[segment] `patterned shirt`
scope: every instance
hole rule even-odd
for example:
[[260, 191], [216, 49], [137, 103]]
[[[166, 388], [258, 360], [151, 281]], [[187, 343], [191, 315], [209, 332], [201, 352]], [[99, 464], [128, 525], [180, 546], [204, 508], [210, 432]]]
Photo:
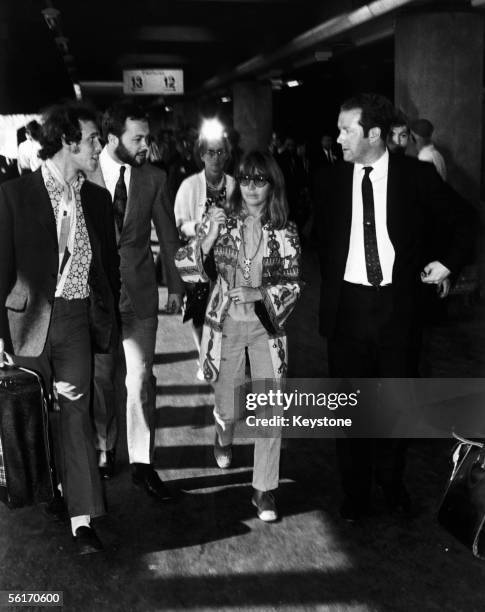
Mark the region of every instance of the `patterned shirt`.
[[61, 297], [67, 300], [88, 298], [89, 292], [88, 279], [92, 257], [91, 246], [82, 208], [80, 192], [85, 178], [80, 174], [72, 184], [61, 182], [61, 174], [51, 160], [47, 162], [42, 165], [42, 176], [50, 198], [57, 227], [59, 228], [58, 218], [60, 209], [64, 199], [74, 196], [75, 217], [73, 221], [75, 225], [71, 249], [71, 254], [66, 268], [67, 272], [60, 294], [56, 290], [56, 297]]

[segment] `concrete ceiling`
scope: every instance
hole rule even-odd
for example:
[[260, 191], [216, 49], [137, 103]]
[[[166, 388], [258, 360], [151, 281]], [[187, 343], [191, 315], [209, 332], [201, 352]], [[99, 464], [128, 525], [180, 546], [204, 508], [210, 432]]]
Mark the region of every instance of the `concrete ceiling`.
[[2, 0], [0, 10], [0, 44], [8, 54], [7, 81], [10, 92], [8, 105], [20, 111], [32, 111], [63, 96], [72, 96], [72, 82], [80, 82], [89, 94], [118, 92], [124, 68], [180, 68], [184, 69], [185, 93], [190, 96], [221, 91], [237, 79], [252, 78], [284, 77], [305, 66], [331, 61], [335, 57], [373, 41], [392, 36], [394, 20], [398, 11], [460, 8], [472, 10], [470, 0], [439, 2], [432, 0], [324, 0], [133, 0], [84, 0], [77, 2], [70, 0]]

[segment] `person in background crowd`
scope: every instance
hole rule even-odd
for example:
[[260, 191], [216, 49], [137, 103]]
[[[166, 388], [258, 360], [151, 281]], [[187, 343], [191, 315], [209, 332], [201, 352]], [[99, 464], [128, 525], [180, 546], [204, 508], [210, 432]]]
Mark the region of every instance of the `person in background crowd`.
[[304, 226], [308, 217], [309, 211], [307, 207], [308, 200], [305, 194], [305, 173], [302, 164], [302, 158], [298, 156], [296, 142], [294, 138], [290, 136], [285, 139], [283, 147], [276, 160], [283, 173], [289, 210], [289, 218], [295, 222], [301, 239]]
[[[466, 260], [472, 243], [470, 220], [465, 206], [460, 206], [430, 164], [423, 164], [408, 156], [389, 155], [386, 145], [388, 131], [395, 112], [389, 100], [376, 94], [361, 94], [343, 103], [338, 120], [339, 138], [345, 163], [332, 168], [322, 179], [319, 192], [324, 210], [321, 220], [320, 239], [321, 282], [320, 333], [328, 338], [329, 373], [331, 377], [357, 378], [376, 377], [416, 377], [421, 343], [421, 283], [440, 287], [452, 273], [457, 272]], [[404, 482], [406, 444], [404, 440], [392, 439], [372, 440], [337, 439], [337, 453], [345, 498], [340, 510], [343, 519], [358, 520], [370, 511], [373, 467], [377, 484], [381, 486], [389, 510], [411, 514], [413, 510]]]
[[20, 143], [18, 149], [18, 169], [20, 174], [23, 174], [35, 171], [41, 164], [41, 160], [38, 155], [41, 146], [39, 141], [41, 137], [42, 127], [37, 121], [33, 120], [25, 126], [26, 140]]
[[321, 148], [319, 154], [315, 160], [315, 167], [318, 168], [324, 167], [335, 164], [338, 160], [337, 152], [334, 149], [334, 140], [332, 136], [328, 133], [324, 133], [321, 138], [320, 145], [321, 143]]
[[390, 130], [387, 143], [390, 152], [402, 155], [406, 153], [410, 137], [410, 130], [407, 118], [401, 111], [397, 111], [396, 115], [391, 124]]
[[[245, 381], [245, 352], [247, 348], [252, 379], [281, 379], [287, 372], [287, 341], [283, 326], [300, 294], [300, 247], [295, 225], [287, 220], [287, 207], [282, 174], [271, 154], [255, 151], [244, 156], [239, 166], [235, 190], [224, 209], [212, 204], [201, 221], [196, 237], [177, 253], [176, 262], [183, 279], [187, 281], [210, 280], [214, 281], [205, 316], [200, 357], [205, 380], [213, 383], [215, 394], [214, 414], [216, 423], [214, 454], [219, 468], [230, 468], [235, 417], [234, 390]], [[275, 521], [278, 515], [272, 491], [278, 487], [281, 428], [276, 428], [274, 437], [262, 437], [255, 440], [252, 502], [261, 521]]]
[[176, 142], [176, 153], [170, 165], [168, 176], [168, 187], [171, 200], [175, 203], [175, 198], [178, 190], [182, 182], [186, 179], [199, 171], [194, 154], [194, 150], [195, 140], [192, 136], [190, 130], [188, 130], [180, 135]]
[[[222, 125], [217, 119], [203, 121], [197, 145], [198, 153], [204, 166], [202, 171], [185, 179], [181, 184], [176, 196], [174, 208], [176, 223], [183, 239], [190, 240], [196, 235], [197, 228], [203, 216], [211, 206], [223, 208], [232, 194], [234, 187], [234, 178], [224, 172], [225, 164], [230, 154], [230, 147]], [[194, 316], [192, 321], [195, 343], [200, 352], [200, 342], [202, 331], [202, 311], [201, 316]], [[187, 286], [186, 308], [190, 308], [195, 299], [197, 286]], [[203, 379], [202, 373], [199, 366], [197, 377]]]
[[0, 184], [6, 181], [10, 180], [19, 176], [16, 160], [11, 158], [8, 158], [0, 154]]
[[[158, 321], [158, 294], [153, 257], [150, 246], [151, 224], [153, 220], [167, 267], [168, 300], [167, 312], [175, 312], [180, 309], [183, 286], [173, 263], [173, 256], [180, 245], [173, 217], [173, 208], [168, 196], [165, 173], [146, 163], [148, 152], [149, 126], [146, 114], [140, 107], [124, 100], [112, 106], [103, 116], [103, 134], [106, 144], [100, 155], [99, 171], [90, 175], [91, 180], [106, 186], [113, 199], [116, 234], [121, 261], [121, 294], [119, 306], [121, 317], [121, 338], [126, 364], [126, 380], [127, 398], [126, 411], [128, 454], [132, 470], [132, 481], [150, 496], [161, 501], [171, 499], [173, 495], [161, 480], [153, 465], [155, 418], [156, 381], [152, 370]], [[113, 471], [117, 431], [114, 380], [117, 367], [117, 343], [113, 343], [109, 355], [95, 355], [94, 383], [95, 387], [93, 409], [99, 455], [99, 466], [104, 477], [110, 477]]]
[[446, 181], [446, 165], [443, 157], [433, 144], [431, 138], [434, 131], [434, 126], [428, 119], [419, 119], [411, 123], [411, 134], [414, 142], [415, 142], [418, 153], [417, 157], [421, 161], [432, 163], [443, 180]]
[[116, 334], [116, 309], [119, 296], [119, 260], [115, 241], [113, 213], [108, 192], [84, 179], [84, 175], [97, 167], [101, 148], [95, 113], [86, 107], [71, 104], [53, 107], [46, 113], [40, 155], [43, 161], [40, 170], [0, 186], [0, 366], [3, 365], [4, 351], [13, 352], [16, 364], [38, 371], [48, 387], [53, 377], [60, 410], [59, 445], [60, 455], [57, 459], [63, 492], [71, 522], [72, 532], [80, 555], [100, 551], [103, 547], [90, 524], [91, 518], [103, 514], [105, 510], [93, 439], [90, 412], [90, 396], [92, 361], [92, 335], [95, 351], [108, 350], [111, 335]]
[[282, 152], [283, 148], [283, 144], [280, 135], [276, 132], [272, 132], [270, 143], [268, 147], [268, 150], [277, 160], [277, 156]]

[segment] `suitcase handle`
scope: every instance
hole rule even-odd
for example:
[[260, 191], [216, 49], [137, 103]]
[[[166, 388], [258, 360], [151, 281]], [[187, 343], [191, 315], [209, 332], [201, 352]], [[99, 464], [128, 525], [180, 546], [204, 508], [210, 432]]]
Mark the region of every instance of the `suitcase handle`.
[[[42, 403], [44, 423], [46, 428], [48, 427], [48, 422], [49, 418], [48, 411], [48, 404], [46, 390], [44, 386], [44, 382], [40, 374], [37, 372], [21, 366], [16, 366], [12, 355], [4, 350], [4, 359], [6, 367], [14, 367], [23, 372], [33, 375], [37, 380], [40, 387], [41, 401]], [[45, 441], [50, 471], [51, 482], [53, 491], [55, 488], [55, 470], [50, 445], [49, 435], [45, 435]]]
[[10, 366], [10, 367], [15, 366], [13, 358], [8, 352], [4, 351], [4, 361], [5, 365]]

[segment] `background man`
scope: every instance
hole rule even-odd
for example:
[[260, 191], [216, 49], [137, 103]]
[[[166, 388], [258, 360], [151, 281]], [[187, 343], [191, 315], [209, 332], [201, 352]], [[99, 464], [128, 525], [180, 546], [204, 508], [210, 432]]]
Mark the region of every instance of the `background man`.
[[433, 144], [431, 139], [434, 129], [434, 127], [432, 123], [426, 119], [418, 119], [411, 124], [411, 133], [418, 152], [417, 158], [421, 161], [432, 163], [443, 180], [446, 181], [446, 165], [443, 157]]
[[[103, 119], [103, 135], [107, 143], [100, 156], [100, 168], [91, 178], [108, 189], [113, 199], [116, 233], [121, 262], [121, 293], [120, 304], [122, 340], [127, 372], [126, 379], [127, 396], [126, 417], [129, 460], [133, 467], [132, 481], [158, 500], [167, 499], [171, 496], [152, 465], [154, 441], [156, 385], [152, 370], [158, 321], [158, 292], [153, 257], [150, 246], [151, 222], [154, 222], [167, 270], [168, 299], [167, 312], [175, 312], [180, 309], [183, 286], [174, 264], [174, 254], [180, 246], [174, 220], [172, 204], [168, 196], [165, 172], [145, 163], [148, 149], [149, 127], [146, 114], [139, 106], [123, 100], [107, 111]], [[117, 428], [114, 386], [116, 347], [110, 354], [95, 356], [95, 383], [94, 414], [99, 452], [99, 464], [105, 478], [112, 473]]]
[[96, 350], [106, 350], [116, 325], [115, 304], [119, 296], [119, 263], [114, 233], [112, 208], [108, 192], [84, 180], [84, 174], [96, 168], [101, 147], [94, 112], [82, 106], [66, 105], [54, 107], [47, 113], [43, 129], [41, 157], [44, 161], [40, 170], [0, 186], [0, 363], [3, 367], [3, 349], [14, 353], [15, 362], [40, 372], [48, 386], [54, 378], [60, 408], [59, 447], [61, 455], [58, 459], [63, 492], [71, 521], [72, 531], [81, 554], [102, 550], [102, 546], [90, 524], [90, 518], [105, 512], [97, 465], [90, 418], [91, 348], [90, 331], [93, 336]]
[[399, 111], [396, 115], [391, 124], [388, 140], [388, 145], [390, 152], [404, 155], [408, 146], [410, 134], [410, 131], [407, 119], [404, 114]]
[[[320, 331], [328, 340], [329, 374], [333, 377], [416, 377], [420, 342], [420, 282], [440, 286], [451, 273], [458, 270], [466, 259], [471, 239], [465, 208], [458, 205], [430, 164], [422, 164], [410, 157], [389, 155], [385, 144], [394, 109], [387, 99], [375, 94], [361, 94], [343, 103], [338, 119], [339, 137], [345, 163], [339, 164], [323, 179], [319, 192], [323, 198], [324, 212], [320, 229], [322, 291], [320, 309]], [[403, 441], [389, 439], [373, 444], [371, 440], [341, 439], [336, 442], [345, 498], [341, 511], [342, 517], [353, 521], [369, 511], [374, 450], [377, 454], [375, 463], [377, 483], [382, 485], [389, 511], [399, 510], [410, 511], [410, 502], [403, 483], [405, 448]]]
[[41, 133], [41, 126], [37, 121], [33, 120], [26, 125], [25, 130], [26, 139], [18, 145], [18, 169], [20, 174], [23, 174], [35, 171], [42, 164], [38, 154], [41, 147], [39, 140]]

